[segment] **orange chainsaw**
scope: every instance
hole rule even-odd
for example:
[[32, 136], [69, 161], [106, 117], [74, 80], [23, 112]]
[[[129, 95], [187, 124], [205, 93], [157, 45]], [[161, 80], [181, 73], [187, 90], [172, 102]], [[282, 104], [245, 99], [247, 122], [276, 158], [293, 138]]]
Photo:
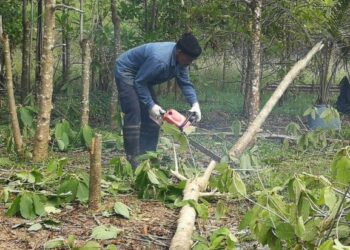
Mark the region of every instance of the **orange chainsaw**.
[[[169, 109], [163, 116], [163, 120], [170, 124], [172, 124], [176, 126], [181, 132], [184, 132], [184, 128], [185, 129], [191, 126], [195, 121], [195, 113], [190, 111], [189, 115], [185, 116], [180, 113], [174, 109]], [[206, 148], [202, 145], [192, 139], [188, 137], [187, 138], [188, 140], [191, 145], [198, 150], [212, 159], [218, 162], [220, 162], [221, 161], [221, 157]]]

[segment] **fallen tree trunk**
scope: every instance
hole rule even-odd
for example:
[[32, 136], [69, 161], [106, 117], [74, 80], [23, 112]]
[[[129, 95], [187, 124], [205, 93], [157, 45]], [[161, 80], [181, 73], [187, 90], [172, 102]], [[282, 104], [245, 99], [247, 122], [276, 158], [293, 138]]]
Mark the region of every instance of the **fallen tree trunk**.
[[[315, 54], [322, 49], [324, 43], [320, 42], [313, 47], [305, 57], [297, 62], [283, 79], [276, 90], [265, 105], [258, 115], [250, 125], [247, 130], [233, 146], [230, 150], [229, 153], [231, 157], [236, 158], [240, 157], [254, 139], [261, 126], [273, 108], [289, 85], [306, 66]], [[189, 205], [186, 205], [181, 209], [176, 232], [171, 242], [170, 249], [173, 250], [185, 250], [190, 249], [192, 242], [192, 234], [195, 227], [196, 212], [194, 208]], [[206, 189], [209, 181], [210, 176], [216, 166], [216, 162], [212, 160], [209, 164], [203, 176], [197, 177], [192, 180], [188, 180], [184, 192], [184, 200], [192, 200], [196, 201]]]

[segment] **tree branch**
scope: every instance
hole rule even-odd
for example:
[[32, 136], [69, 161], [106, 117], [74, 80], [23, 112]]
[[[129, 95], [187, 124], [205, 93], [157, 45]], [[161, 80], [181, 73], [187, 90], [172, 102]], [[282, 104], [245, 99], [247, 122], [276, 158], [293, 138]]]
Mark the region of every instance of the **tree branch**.
[[65, 9], [63, 8], [72, 10], [82, 13], [83, 13], [85, 12], [81, 10], [74, 7], [63, 4], [57, 4], [55, 7], [56, 11], [58, 9]]

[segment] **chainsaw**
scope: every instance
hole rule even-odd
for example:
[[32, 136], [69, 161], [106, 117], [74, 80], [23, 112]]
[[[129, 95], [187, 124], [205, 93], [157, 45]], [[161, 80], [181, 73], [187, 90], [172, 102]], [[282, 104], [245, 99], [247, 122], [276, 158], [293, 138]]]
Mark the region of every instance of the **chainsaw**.
[[[185, 134], [184, 131], [191, 126], [195, 121], [195, 113], [191, 112], [186, 116], [183, 115], [174, 109], [169, 109], [162, 117], [163, 121], [176, 126], [181, 132]], [[190, 144], [191, 145], [202, 153], [208, 156], [213, 160], [217, 162], [221, 162], [221, 157], [211, 151], [202, 145], [192, 139], [188, 137], [187, 138]]]

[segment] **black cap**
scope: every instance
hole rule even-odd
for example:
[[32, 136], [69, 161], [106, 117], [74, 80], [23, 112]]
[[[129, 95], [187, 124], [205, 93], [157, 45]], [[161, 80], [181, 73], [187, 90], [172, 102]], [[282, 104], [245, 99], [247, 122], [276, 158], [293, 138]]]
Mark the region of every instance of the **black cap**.
[[202, 51], [197, 39], [190, 33], [184, 33], [181, 38], [178, 40], [176, 45], [177, 49], [179, 49], [184, 53], [193, 58], [195, 58], [199, 57]]

